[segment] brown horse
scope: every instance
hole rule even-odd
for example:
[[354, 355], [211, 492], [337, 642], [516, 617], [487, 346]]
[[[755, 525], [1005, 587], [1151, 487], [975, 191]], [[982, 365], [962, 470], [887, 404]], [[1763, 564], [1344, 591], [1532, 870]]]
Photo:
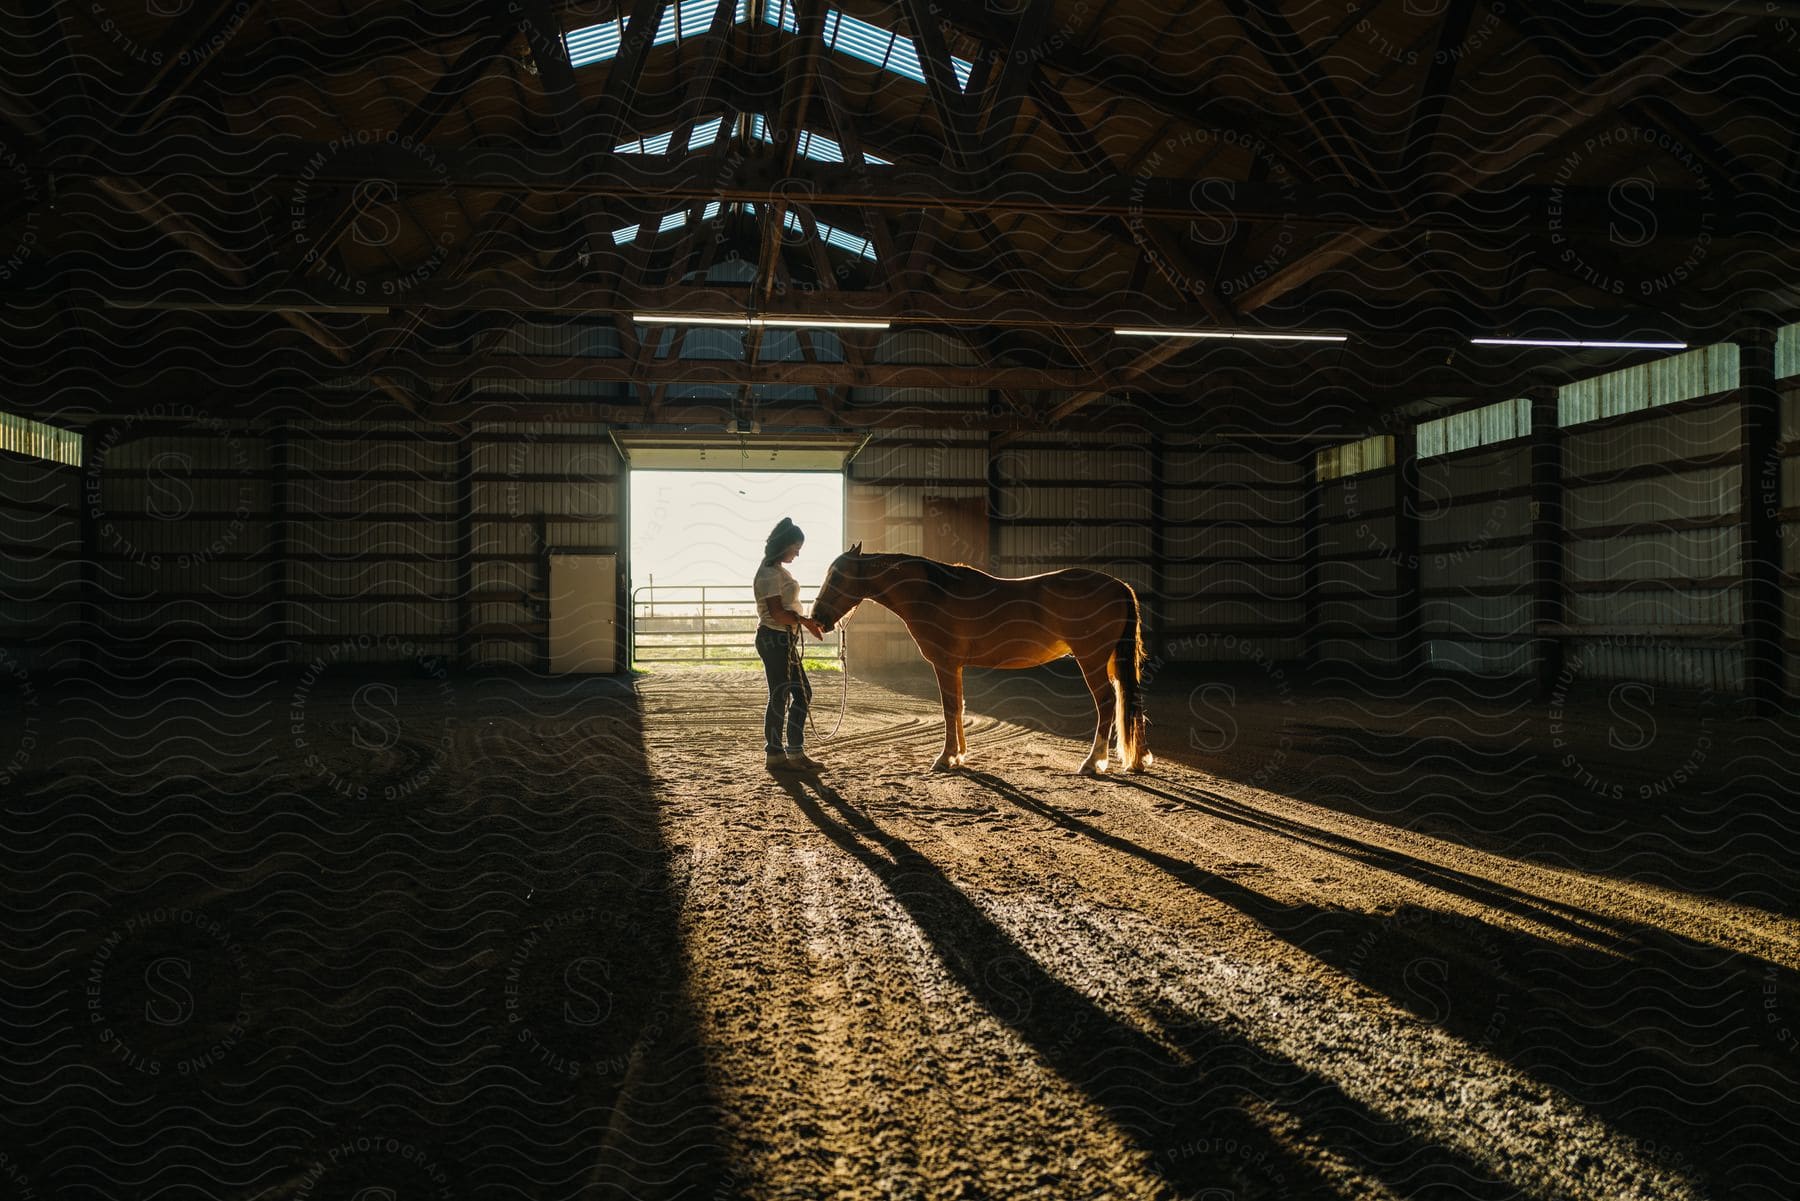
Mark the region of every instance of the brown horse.
[[937, 674], [946, 722], [945, 749], [932, 766], [937, 770], [965, 765], [967, 754], [963, 731], [962, 668], [970, 666], [1016, 669], [1037, 666], [1069, 654], [1076, 659], [1096, 705], [1097, 721], [1092, 750], [1079, 770], [1086, 775], [1108, 771], [1110, 747], [1117, 733], [1119, 767], [1141, 772], [1154, 761], [1145, 746], [1141, 671], [1144, 657], [1139, 604], [1132, 587], [1115, 577], [1093, 570], [1069, 569], [1021, 578], [999, 578], [971, 567], [902, 554], [863, 554], [859, 543], [832, 563], [811, 611], [827, 632], [867, 599], [882, 605], [898, 615]]

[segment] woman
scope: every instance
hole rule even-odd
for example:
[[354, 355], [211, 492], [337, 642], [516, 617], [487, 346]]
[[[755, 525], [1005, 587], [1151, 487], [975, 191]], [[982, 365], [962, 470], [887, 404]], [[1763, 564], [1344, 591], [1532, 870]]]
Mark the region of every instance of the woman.
[[[765, 668], [770, 693], [765, 715], [765, 748], [769, 770], [812, 770], [823, 765], [805, 754], [804, 737], [812, 690], [802, 662], [798, 630], [803, 627], [816, 637], [823, 637], [821, 624], [798, 612], [799, 584], [785, 566], [795, 560], [804, 542], [804, 533], [785, 517], [768, 536], [761, 565], [753, 578], [753, 593], [760, 619], [755, 642]], [[782, 741], [784, 718], [786, 729], [786, 750]]]

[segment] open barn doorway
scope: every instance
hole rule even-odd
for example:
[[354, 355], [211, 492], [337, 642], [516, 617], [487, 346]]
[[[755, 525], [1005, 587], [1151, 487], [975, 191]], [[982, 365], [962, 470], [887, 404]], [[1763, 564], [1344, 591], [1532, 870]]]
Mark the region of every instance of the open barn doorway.
[[[632, 661], [634, 668], [654, 670], [690, 666], [752, 666], [758, 661], [753, 642], [757, 621], [751, 583], [768, 533], [784, 517], [791, 517], [807, 535], [804, 550], [790, 568], [801, 583], [801, 604], [810, 605], [829, 565], [845, 544], [844, 460], [856, 443], [800, 448], [782, 448], [732, 445], [628, 444], [630, 536], [628, 557]], [[809, 663], [835, 663], [839, 650], [835, 637], [809, 647]]]

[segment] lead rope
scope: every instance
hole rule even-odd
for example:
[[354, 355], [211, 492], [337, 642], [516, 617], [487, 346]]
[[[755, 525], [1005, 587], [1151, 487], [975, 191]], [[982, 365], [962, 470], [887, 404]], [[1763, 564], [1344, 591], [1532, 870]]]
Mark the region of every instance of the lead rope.
[[[848, 675], [847, 664], [847, 637], [844, 627], [840, 624], [840, 674], [842, 678], [839, 716], [830, 733], [817, 740], [821, 742], [829, 741], [836, 736], [843, 722], [847, 708]], [[804, 627], [796, 626], [796, 675], [804, 671], [803, 657], [804, 653]], [[816, 724], [810, 705], [808, 711], [808, 723], [813, 735], [817, 736]]]

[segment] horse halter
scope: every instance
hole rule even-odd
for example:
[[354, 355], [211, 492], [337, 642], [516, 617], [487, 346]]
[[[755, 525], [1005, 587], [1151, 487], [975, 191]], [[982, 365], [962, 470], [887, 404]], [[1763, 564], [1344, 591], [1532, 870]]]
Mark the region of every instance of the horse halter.
[[[827, 630], [842, 626], [850, 617], [864, 598], [856, 597], [844, 608], [843, 612], [832, 617], [827, 609], [828, 621], [819, 618], [819, 603], [816, 599], [813, 608], [813, 615]], [[839, 562], [834, 564], [834, 570], [827, 575], [826, 585], [832, 585], [835, 577], [847, 576], [851, 573], [842, 566], [841, 557]], [[849, 592], [841, 579], [835, 579], [837, 590], [843, 592]]]

